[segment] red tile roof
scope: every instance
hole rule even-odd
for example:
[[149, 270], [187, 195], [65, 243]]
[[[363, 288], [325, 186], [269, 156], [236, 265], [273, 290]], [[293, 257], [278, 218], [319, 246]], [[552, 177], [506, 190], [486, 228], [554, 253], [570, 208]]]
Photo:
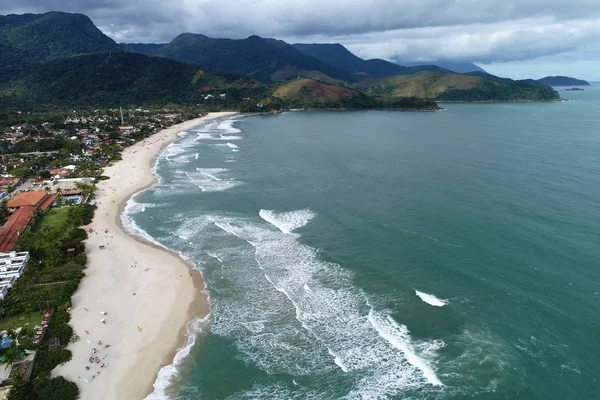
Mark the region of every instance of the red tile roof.
[[43, 210], [47, 209], [56, 199], [58, 196], [57, 194], [53, 194], [48, 196], [39, 204], [38, 209]]
[[20, 235], [25, 230], [34, 214], [35, 209], [32, 207], [22, 207], [14, 212], [0, 229], [0, 252], [11, 252]]
[[14, 185], [16, 184], [21, 180], [18, 178], [3, 178], [1, 179], [0, 180], [0, 186]]
[[7, 202], [7, 207], [10, 208], [30, 206], [36, 207], [40, 203], [48, 196], [48, 192], [44, 191], [29, 191], [27, 192], [19, 193]]

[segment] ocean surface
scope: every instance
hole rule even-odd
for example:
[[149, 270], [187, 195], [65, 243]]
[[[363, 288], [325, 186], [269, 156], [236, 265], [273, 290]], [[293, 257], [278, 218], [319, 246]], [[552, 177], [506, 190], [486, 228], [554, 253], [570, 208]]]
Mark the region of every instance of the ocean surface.
[[599, 399], [600, 387], [600, 86], [580, 92], [560, 92], [570, 103], [445, 104], [442, 112], [350, 111], [298, 112], [215, 120], [184, 133], [162, 153], [155, 168], [160, 181], [128, 202], [125, 218], [128, 227], [180, 253], [203, 273], [212, 304], [211, 316], [189, 324], [190, 339], [173, 364], [161, 369], [152, 399]]

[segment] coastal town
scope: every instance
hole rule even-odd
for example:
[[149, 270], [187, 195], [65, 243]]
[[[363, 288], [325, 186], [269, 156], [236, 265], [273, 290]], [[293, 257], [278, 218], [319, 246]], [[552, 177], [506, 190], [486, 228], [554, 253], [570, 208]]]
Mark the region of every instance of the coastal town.
[[[189, 110], [152, 110], [138, 108], [106, 110], [55, 112], [40, 114], [14, 112], [10, 115], [0, 115], [0, 394], [19, 393], [20, 398], [27, 398], [26, 390], [32, 390], [26, 383], [32, 377], [47, 376], [53, 391], [68, 393], [65, 398], [71, 398], [79, 390], [63, 377], [50, 378], [50, 370], [72, 358], [68, 345], [81, 340], [81, 335], [91, 334], [88, 330], [76, 331], [68, 324], [72, 313], [71, 297], [77, 289], [87, 266], [85, 242], [89, 235], [99, 235], [108, 240], [108, 230], [81, 227], [89, 224], [100, 202], [96, 192], [98, 182], [110, 179], [104, 173], [106, 167], [121, 159], [125, 148], [150, 137], [155, 133], [199, 114]], [[89, 351], [83, 371], [90, 371], [89, 378], [81, 378], [84, 383], [94, 379], [109, 365], [107, 349], [111, 346], [98, 338]], [[99, 312], [99, 322], [106, 324], [106, 311]]]

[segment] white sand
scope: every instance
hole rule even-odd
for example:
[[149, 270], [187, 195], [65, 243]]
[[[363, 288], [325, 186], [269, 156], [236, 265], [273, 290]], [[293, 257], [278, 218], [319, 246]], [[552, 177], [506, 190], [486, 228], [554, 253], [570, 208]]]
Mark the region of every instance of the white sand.
[[[142, 399], [150, 393], [160, 367], [171, 362], [176, 349], [183, 344], [182, 330], [191, 319], [204, 316], [208, 311], [208, 301], [200, 293], [203, 283], [191, 279], [189, 266], [177, 256], [137, 238], [128, 235], [120, 228], [120, 212], [131, 195], [156, 182], [150, 167], [162, 149], [177, 138], [177, 133], [193, 127], [208, 119], [233, 114], [229, 113], [212, 113], [205, 117], [185, 122], [162, 131], [124, 151], [122, 160], [106, 168], [104, 174], [111, 179], [99, 182], [97, 194], [98, 209], [90, 226], [95, 231], [90, 234], [86, 246], [89, 258], [85, 277], [74, 297], [71, 324], [81, 340], [68, 346], [73, 354], [72, 360], [52, 371], [76, 382], [81, 390], [81, 398], [87, 400]], [[87, 361], [94, 346], [98, 351], [96, 356], [110, 365], [103, 368]], [[99, 340], [111, 346], [105, 349], [98, 345]], [[101, 318], [106, 318], [106, 324], [101, 323]], [[106, 249], [99, 249], [99, 245], [105, 245]], [[87, 365], [91, 367], [89, 371], [84, 370]], [[103, 310], [107, 316], [100, 315]]]

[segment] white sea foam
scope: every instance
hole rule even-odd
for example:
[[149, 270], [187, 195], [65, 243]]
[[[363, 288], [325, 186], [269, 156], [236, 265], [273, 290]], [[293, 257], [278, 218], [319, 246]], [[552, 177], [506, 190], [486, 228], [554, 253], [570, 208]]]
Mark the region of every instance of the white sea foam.
[[273, 211], [261, 209], [259, 212], [259, 216], [266, 221], [278, 228], [282, 232], [288, 234], [292, 233], [294, 230], [306, 225], [315, 215], [311, 210], [307, 209], [300, 210], [289, 212], [277, 213]]
[[371, 309], [368, 317], [369, 321], [380, 335], [395, 348], [403, 353], [407, 361], [421, 371], [429, 383], [435, 386], [441, 386], [442, 384], [432, 368], [421, 358], [416, 354], [411, 344], [411, 340], [408, 329], [405, 325], [398, 324], [393, 318], [388, 315], [382, 315]]
[[207, 328], [210, 318], [210, 313], [206, 317], [192, 320], [187, 326], [187, 343], [181, 348], [177, 352], [172, 363], [163, 367], [159, 370], [157, 379], [153, 385], [154, 389], [152, 393], [147, 396], [144, 400], [163, 400], [169, 398], [167, 390], [173, 382], [173, 381], [179, 377], [179, 371], [182, 363], [190, 353], [196, 342], [198, 336]]
[[[250, 269], [250, 254], [243, 256], [246, 251], [241, 243], [225, 257], [232, 266], [243, 265], [246, 272], [241, 276], [239, 267], [217, 272], [228, 280], [227, 288], [239, 285], [235, 293], [244, 297], [231, 304], [221, 299], [216, 305], [215, 315], [222, 317], [212, 326], [214, 332], [234, 340], [239, 351], [260, 368], [270, 373], [283, 373], [298, 374], [298, 368], [312, 375], [328, 372], [327, 365], [332, 365], [340, 371], [357, 373], [360, 378], [348, 398], [381, 398], [395, 396], [405, 390], [428, 385], [432, 387], [442, 385], [433, 368], [417, 353], [425, 346], [411, 338], [407, 329], [386, 315], [371, 308], [364, 294], [353, 286], [352, 276], [338, 265], [320, 261], [315, 249], [301, 244], [292, 230], [307, 223], [310, 218], [289, 218], [293, 215], [307, 215], [307, 209], [285, 213], [261, 212], [261, 217], [278, 229], [248, 220], [213, 216], [215, 226], [251, 245], [254, 250], [254, 258], [265, 279], [280, 295], [269, 292]], [[239, 320], [254, 320], [257, 313], [267, 316], [264, 329], [260, 335], [254, 335], [246, 328], [239, 330]], [[288, 317], [295, 317], [299, 324], [297, 328], [289, 327]], [[286, 309], [281, 294], [294, 309]], [[431, 348], [427, 359], [436, 357]], [[298, 332], [304, 332], [308, 335], [298, 339]], [[251, 284], [253, 291], [244, 290]]]
[[223, 191], [232, 188], [241, 184], [241, 182], [222, 175], [227, 174], [227, 169], [219, 168], [196, 168], [198, 173], [185, 172], [184, 174], [188, 179], [188, 181], [194, 184], [204, 192], [212, 192]]
[[227, 170], [223, 169], [205, 169], [197, 168], [195, 169], [201, 173], [201, 174], [206, 176], [217, 181], [222, 181], [222, 179], [217, 177], [213, 175], [206, 171], [211, 171], [214, 173], [224, 172]]
[[442, 307], [448, 304], [448, 300], [446, 300], [440, 299], [433, 295], [415, 290], [416, 295], [421, 298], [421, 300], [428, 304], [429, 304], [436, 307]]
[[232, 149], [237, 149], [240, 148], [236, 145], [232, 143], [228, 143], [230, 142], [226, 143], [227, 146]]
[[188, 150], [194, 146], [193, 142], [186, 138], [173, 142], [167, 146], [164, 152], [161, 156], [161, 158], [164, 154], [164, 159], [170, 162], [181, 163], [187, 163], [192, 156], [193, 155], [188, 153]]
[[347, 372], [349, 371], [347, 367], [344, 364], [340, 356], [339, 356], [334, 353], [329, 349], [328, 350], [329, 354], [334, 357], [334, 362], [343, 372]]
[[210, 140], [217, 141], [232, 141], [240, 140], [244, 139], [240, 136], [234, 136], [232, 135], [224, 136], [218, 133], [213, 133], [199, 132], [196, 137], [196, 141], [201, 141], [205, 140], [210, 141]]
[[236, 120], [232, 118], [224, 120], [220, 123], [217, 129], [218, 129], [228, 134], [240, 133], [241, 131], [233, 126], [233, 125], [236, 121]]
[[135, 198], [140, 192], [135, 195], [129, 199], [123, 211], [120, 216], [122, 224], [126, 232], [135, 235], [139, 236], [145, 239], [158, 246], [169, 250], [166, 246], [159, 242], [153, 237], [144, 230], [142, 229], [136, 224], [131, 215], [136, 213], [136, 209], [139, 213], [139, 203], [135, 202]]

